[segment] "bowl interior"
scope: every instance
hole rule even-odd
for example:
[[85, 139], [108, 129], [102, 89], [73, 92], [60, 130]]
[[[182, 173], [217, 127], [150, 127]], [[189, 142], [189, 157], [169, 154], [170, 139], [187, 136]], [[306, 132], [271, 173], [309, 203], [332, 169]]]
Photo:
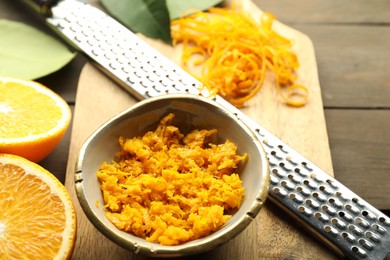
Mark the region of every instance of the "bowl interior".
[[[88, 218], [102, 233], [125, 248], [148, 255], [159, 256], [178, 256], [197, 253], [211, 249], [225, 242], [235, 236], [247, 226], [258, 212], [266, 197], [269, 179], [268, 167], [265, 154], [259, 142], [250, 130], [233, 115], [210, 100], [186, 94], [187, 95], [170, 95], [144, 100], [114, 117], [98, 129], [84, 144], [81, 150], [76, 167], [76, 190], [81, 205]], [[195, 129], [211, 129], [215, 128], [219, 131], [213, 143], [223, 143], [227, 138], [237, 145], [239, 154], [247, 153], [249, 157], [245, 165], [239, 165], [238, 172], [243, 182], [245, 193], [243, 201], [239, 209], [225, 225], [212, 235], [177, 246], [164, 246], [150, 242], [119, 230], [104, 216], [103, 200], [96, 173], [103, 161], [110, 162], [115, 159], [114, 154], [121, 150], [118, 142], [119, 136], [130, 137], [141, 136], [150, 130], [155, 130], [161, 118], [169, 113], [175, 113], [175, 118], [173, 124], [178, 127], [183, 134]]]

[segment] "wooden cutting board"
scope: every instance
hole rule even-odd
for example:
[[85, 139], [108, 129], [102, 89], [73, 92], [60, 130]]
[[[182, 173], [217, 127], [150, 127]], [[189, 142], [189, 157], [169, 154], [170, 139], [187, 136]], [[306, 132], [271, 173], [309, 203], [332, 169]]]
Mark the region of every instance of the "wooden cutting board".
[[[307, 105], [301, 108], [294, 108], [286, 106], [279, 97], [273, 82], [270, 78], [266, 80], [265, 84], [256, 97], [252, 99], [242, 111], [328, 173], [333, 174], [329, 147], [320, 88], [314, 51], [312, 43], [307, 36], [278, 22], [273, 25], [277, 31], [295, 42], [294, 50], [298, 55], [301, 66], [298, 72], [298, 83], [308, 86], [310, 95]], [[73, 259], [148, 259], [145, 257], [136, 255], [116, 245], [99, 233], [88, 220], [84, 214], [78, 202], [74, 187], [74, 167], [81, 145], [91, 133], [112, 116], [137, 102], [135, 99], [90, 64], [87, 64], [82, 71], [78, 87], [66, 178], [66, 186], [71, 195], [76, 208], [78, 233]], [[238, 236], [223, 246], [201, 256], [203, 259], [233, 259], [237, 260], [268, 259], [335, 259], [335, 255], [326, 247], [320, 243], [279, 209], [267, 201], [264, 207], [250, 226]], [[180, 50], [156, 41], [140, 36], [173, 61], [179, 64]], [[246, 10], [252, 10], [253, 15], [258, 15], [262, 12], [250, 1], [243, 1]], [[186, 259], [198, 259], [200, 256], [186, 257]]]

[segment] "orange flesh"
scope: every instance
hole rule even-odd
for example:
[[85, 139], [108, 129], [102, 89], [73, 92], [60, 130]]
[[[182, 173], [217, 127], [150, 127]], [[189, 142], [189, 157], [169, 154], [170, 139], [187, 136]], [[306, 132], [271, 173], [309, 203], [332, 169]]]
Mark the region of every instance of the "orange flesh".
[[[34, 89], [30, 88], [24, 88], [22, 92], [19, 84], [10, 82], [3, 85], [0, 84], [0, 92], [2, 88], [7, 88], [7, 91], [4, 90], [2, 95], [3, 101], [0, 100], [2, 109], [0, 109], [1, 119], [0, 137], [13, 138], [19, 138], [44, 133], [55, 127], [62, 116], [61, 110], [51, 98], [44, 94], [40, 93]], [[34, 113], [31, 111], [39, 111], [39, 113]]]
[[51, 259], [56, 256], [63, 242], [62, 235], [66, 222], [63, 203], [59, 197], [51, 192], [50, 187], [37, 176], [26, 173], [21, 167], [11, 164], [0, 164], [0, 251], [6, 259], [33, 259], [39, 257], [39, 259]]

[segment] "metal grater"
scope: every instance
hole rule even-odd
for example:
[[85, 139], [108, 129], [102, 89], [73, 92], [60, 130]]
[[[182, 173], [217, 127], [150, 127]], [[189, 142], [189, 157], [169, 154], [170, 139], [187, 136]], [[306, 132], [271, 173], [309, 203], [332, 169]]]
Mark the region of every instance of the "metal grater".
[[[263, 128], [235, 107], [217, 95], [214, 100], [231, 111], [254, 131], [263, 144], [269, 160], [271, 175], [270, 191], [269, 198], [280, 207], [284, 209], [329, 246], [351, 259], [383, 259], [390, 256], [390, 219], [378, 210]], [[52, 1], [42, 1], [36, 0], [37, 3], [28, 2], [43, 15], [47, 17], [46, 22], [50, 26], [79, 51], [83, 52], [105, 72], [123, 87], [137, 98], [142, 99], [168, 93], [187, 93], [207, 95], [206, 91], [200, 89], [202, 84], [161, 54], [141, 40], [126, 28], [103, 12], [89, 5], [76, 0]]]

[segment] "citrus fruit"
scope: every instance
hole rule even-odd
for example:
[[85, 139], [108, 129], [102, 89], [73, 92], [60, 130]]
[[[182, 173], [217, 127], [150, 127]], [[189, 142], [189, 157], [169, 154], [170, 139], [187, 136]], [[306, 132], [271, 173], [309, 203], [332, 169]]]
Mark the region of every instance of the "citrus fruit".
[[0, 153], [5, 153], [19, 155], [34, 162], [38, 162], [47, 156], [58, 144], [69, 126], [71, 115], [70, 109], [66, 102], [58, 95], [48, 88], [36, 82], [17, 79], [0, 77]]
[[0, 259], [65, 259], [70, 258], [74, 246], [76, 234], [76, 218], [73, 204], [70, 197], [62, 183], [52, 174], [40, 166], [24, 158], [14, 155], [4, 154], [0, 154]]

